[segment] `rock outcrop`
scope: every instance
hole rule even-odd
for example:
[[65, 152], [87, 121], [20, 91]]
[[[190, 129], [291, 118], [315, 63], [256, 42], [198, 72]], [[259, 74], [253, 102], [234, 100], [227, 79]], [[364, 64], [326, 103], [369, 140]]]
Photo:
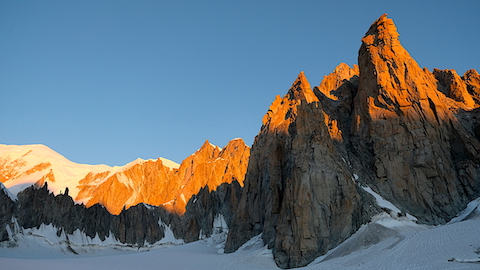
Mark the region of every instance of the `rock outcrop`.
[[97, 204], [91, 207], [87, 208], [83, 205], [75, 204], [72, 198], [67, 193], [63, 194], [55, 195], [48, 190], [48, 182], [42, 187], [36, 186], [32, 186], [19, 193], [14, 214], [20, 228], [38, 228], [43, 224], [47, 225], [50, 224], [58, 229], [57, 235], [61, 235], [62, 232], [67, 235], [72, 235], [77, 229], [92, 239], [97, 236], [103, 241], [111, 235], [120, 242], [136, 246], [142, 246], [148, 243], [152, 244], [160, 240], [164, 237], [164, 228], [159, 223], [160, 215], [158, 211], [152, 211], [143, 205], [138, 205], [123, 211], [117, 215], [113, 215], [108, 212], [105, 207]]
[[[162, 218], [171, 228], [174, 234], [177, 239], [182, 239], [186, 242], [190, 242], [210, 236], [215, 233], [226, 233], [231, 225], [233, 214], [238, 207], [242, 188], [236, 180], [231, 183], [224, 183], [217, 187], [216, 190], [211, 190], [208, 186], [201, 189], [199, 193], [192, 196], [186, 206], [186, 212], [182, 215], [174, 214], [168, 211]], [[224, 227], [216, 228], [211, 224], [215, 224], [216, 220], [224, 223]], [[224, 231], [214, 231], [219, 229]]]
[[475, 102], [475, 104], [480, 104], [480, 77], [479, 73], [475, 70], [471, 69], [466, 72], [462, 78], [465, 82], [467, 89], [468, 93], [471, 95]]
[[178, 191], [174, 194], [175, 200], [169, 204], [165, 203], [162, 205], [167, 208], [172, 208], [176, 213], [183, 214], [186, 210], [186, 204], [193, 195], [199, 193], [201, 189], [208, 187], [209, 192], [215, 191], [220, 186], [225, 183], [230, 184], [234, 182], [243, 187], [244, 178], [247, 169], [250, 152], [250, 147], [247, 146], [242, 139], [234, 139], [227, 144], [223, 149], [213, 145], [206, 141], [202, 147], [195, 153], [183, 161], [171, 182], [175, 182], [179, 186]]
[[[164, 238], [167, 228], [173, 232], [175, 238], [187, 242], [197, 241], [203, 237], [208, 237], [215, 233], [214, 223], [216, 219], [221, 219], [227, 229], [231, 223], [233, 210], [237, 208], [241, 192], [241, 188], [236, 180], [230, 184], [224, 183], [217, 187], [215, 191], [211, 191], [206, 187], [192, 197], [186, 206], [186, 212], [182, 215], [171, 212], [166, 209], [149, 205], [142, 203], [123, 210], [117, 215], [112, 214], [104, 207], [98, 204], [88, 207], [75, 203], [68, 193], [55, 195], [48, 190], [48, 182], [42, 187], [35, 185], [20, 192], [17, 200], [13, 200], [4, 192], [0, 189], [0, 210], [2, 214], [0, 218], [0, 242], [7, 241], [15, 242], [16, 234], [21, 233], [23, 229], [39, 228], [43, 225], [51, 225], [56, 228], [58, 237], [65, 237], [65, 241], [68, 243], [69, 236], [79, 233], [91, 239], [98, 238], [101, 242], [110, 238], [128, 246], [141, 247], [156, 243]], [[90, 241], [86, 241], [83, 245], [88, 245]]]
[[303, 266], [343, 241], [380, 210], [371, 197], [361, 189], [366, 185], [397, 206], [402, 212], [414, 215], [423, 224], [444, 224], [480, 194], [479, 138], [480, 129], [477, 123], [480, 116], [478, 97], [480, 80], [477, 72], [471, 69], [461, 78], [454, 70], [435, 70], [421, 69], [400, 43], [398, 33], [392, 20], [384, 15], [374, 22], [363, 38], [358, 60], [358, 67], [341, 64], [316, 87], [312, 90], [302, 72], [284, 98], [277, 97], [264, 118], [262, 128], [253, 145], [242, 196], [226, 244], [226, 252], [232, 252], [252, 237], [261, 233], [264, 241], [272, 249], [276, 263], [283, 268]]
[[[284, 98], [277, 97], [264, 118], [262, 128], [253, 145], [244, 187], [240, 203], [231, 226], [225, 250], [231, 253], [250, 238], [261, 233], [264, 241], [273, 250], [275, 259], [278, 265], [284, 268], [304, 266], [320, 255], [339, 244], [351, 235], [377, 211], [372, 198], [356, 185], [348, 165], [342, 158], [333, 142], [338, 139], [338, 134], [329, 129], [332, 125], [322, 106], [303, 73], [300, 74]], [[331, 86], [338, 87], [341, 84], [335, 82]]]
[[[15, 209], [15, 202], [8, 194], [9, 191], [4, 187], [2, 183], [0, 183], [0, 242], [10, 240], [11, 234], [10, 224], [11, 224]], [[10, 229], [10, 234], [9, 232]]]
[[459, 122], [455, 113], [461, 109], [470, 110], [478, 106], [466, 89], [466, 83], [452, 70], [445, 71], [435, 70], [433, 74], [426, 69], [421, 69], [400, 43], [394, 22], [384, 15], [373, 24], [363, 39], [359, 54], [360, 75], [357, 95], [354, 101], [354, 112], [352, 129], [355, 152], [361, 154], [356, 167], [363, 172], [362, 177], [371, 187], [402, 210], [414, 215], [422, 222], [430, 224], [444, 224], [449, 220], [470, 201], [479, 195], [479, 167], [478, 162], [480, 146], [479, 141]]
[[457, 102], [462, 103], [463, 107], [470, 109], [474, 108], [476, 104], [471, 94], [467, 91], [467, 87], [466, 83], [462, 79], [455, 71], [450, 69], [444, 70], [434, 69], [433, 73], [437, 81], [437, 89], [448, 97]]

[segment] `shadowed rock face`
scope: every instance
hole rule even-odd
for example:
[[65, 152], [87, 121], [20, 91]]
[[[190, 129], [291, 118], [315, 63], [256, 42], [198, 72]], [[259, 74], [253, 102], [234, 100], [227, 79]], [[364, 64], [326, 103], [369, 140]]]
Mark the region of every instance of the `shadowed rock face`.
[[146, 243], [153, 243], [160, 240], [164, 237], [164, 228], [158, 225], [159, 217], [159, 212], [150, 211], [144, 206], [135, 206], [123, 211], [118, 215], [112, 215], [106, 209], [98, 204], [88, 208], [82, 205], [75, 204], [73, 200], [68, 194], [54, 195], [48, 191], [48, 183], [42, 187], [32, 186], [19, 193], [14, 216], [17, 219], [19, 227], [26, 228], [40, 227], [41, 224], [51, 224], [58, 228], [59, 232], [63, 231], [67, 234], [72, 234], [77, 229], [93, 239], [97, 235], [102, 241], [111, 234], [122, 243], [128, 243], [134, 245], [142, 246]]
[[15, 209], [15, 204], [13, 200], [6, 194], [5, 187], [0, 182], [0, 242], [9, 240], [9, 235], [7, 229], [7, 225], [10, 225]]
[[383, 15], [373, 23], [363, 39], [359, 52], [358, 67], [341, 64], [316, 87], [312, 90], [302, 72], [284, 97], [277, 97], [264, 118], [262, 128], [253, 145], [242, 196], [229, 233], [225, 250], [231, 253], [252, 237], [261, 233], [265, 243], [272, 249], [277, 265], [283, 268], [303, 266], [345, 240], [379, 210], [370, 197], [351, 179], [356, 174], [360, 183], [365, 184], [404, 211], [416, 216], [421, 223], [442, 224], [448, 221], [470, 201], [479, 196], [479, 163], [478, 118], [478, 72], [469, 70], [462, 79], [452, 70], [430, 72], [420, 67], [400, 44], [399, 35], [392, 20]]
[[198, 240], [202, 237], [208, 237], [214, 233], [214, 229], [212, 225], [216, 217], [222, 216], [227, 226], [231, 225], [232, 218], [233, 214], [238, 207], [240, 197], [242, 188], [237, 181], [228, 184], [224, 183], [217, 187], [215, 191], [211, 191], [208, 186], [201, 189], [199, 193], [192, 196], [186, 207], [186, 212], [182, 215], [178, 215], [173, 213], [169, 213], [162, 218], [172, 229], [177, 239], [182, 239], [186, 242], [190, 242]]
[[186, 205], [186, 212], [182, 215], [173, 213], [163, 208], [141, 204], [122, 210], [117, 216], [109, 213], [106, 208], [98, 204], [88, 207], [74, 203], [67, 190], [66, 194], [55, 195], [48, 190], [48, 182], [43, 187], [33, 186], [28, 188], [18, 194], [18, 200], [12, 201], [0, 188], [0, 208], [1, 212], [0, 219], [0, 242], [11, 240], [7, 231], [7, 226], [13, 234], [19, 233], [11, 221], [15, 220], [20, 228], [38, 228], [43, 224], [51, 224], [57, 228], [59, 237], [63, 231], [67, 236], [78, 230], [93, 239], [97, 236], [103, 241], [110, 236], [122, 243], [139, 247], [157, 242], [165, 237], [165, 226], [169, 226], [177, 239], [182, 239], [186, 242], [198, 241], [201, 236], [208, 237], [213, 234], [213, 225], [215, 217], [222, 215], [227, 226], [231, 224], [233, 209], [237, 208], [241, 187], [236, 181], [229, 184], [224, 183], [217, 187], [215, 191], [209, 191], [208, 187], [203, 188], [198, 194], [193, 195], [192, 199]]

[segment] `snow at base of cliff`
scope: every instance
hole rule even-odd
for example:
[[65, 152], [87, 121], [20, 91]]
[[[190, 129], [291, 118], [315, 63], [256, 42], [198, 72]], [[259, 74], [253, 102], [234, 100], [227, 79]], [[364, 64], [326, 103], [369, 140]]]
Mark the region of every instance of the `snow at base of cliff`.
[[[226, 254], [222, 253], [225, 235], [218, 234], [213, 237], [187, 244], [179, 245], [159, 244], [141, 248], [122, 246], [110, 238], [107, 245], [100, 243], [98, 239], [89, 240], [93, 244], [87, 247], [72, 246], [78, 255], [72, 252], [65, 243], [55, 243], [55, 235], [48, 225], [36, 230], [32, 230], [24, 235], [18, 235], [16, 246], [10, 247], [4, 243], [0, 250], [0, 269], [73, 269], [188, 269], [279, 269], [274, 262], [272, 252], [265, 247], [260, 235], [245, 243], [236, 253]], [[479, 201], [474, 201], [454, 222], [436, 227], [417, 224], [407, 217], [393, 217], [385, 213], [376, 216], [372, 222], [361, 227], [359, 231], [336, 248], [318, 258], [308, 266], [298, 269], [480, 269], [480, 212], [476, 207]], [[216, 221], [217, 228], [223, 227], [223, 219], [219, 216]], [[83, 241], [81, 234], [71, 238], [71, 242]], [[37, 237], [40, 232], [49, 237]]]

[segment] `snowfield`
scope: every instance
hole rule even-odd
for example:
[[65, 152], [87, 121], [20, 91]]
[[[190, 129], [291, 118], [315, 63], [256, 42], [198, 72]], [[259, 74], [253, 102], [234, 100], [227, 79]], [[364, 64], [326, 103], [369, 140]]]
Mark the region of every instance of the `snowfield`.
[[[233, 254], [224, 254], [223, 249], [227, 231], [220, 231], [210, 238], [187, 244], [175, 245], [163, 242], [149, 247], [139, 249], [122, 245], [111, 239], [108, 245], [103, 245], [94, 241], [88, 246], [77, 246], [73, 240], [70, 246], [58, 239], [65, 239], [56, 236], [55, 229], [50, 226], [43, 226], [37, 230], [27, 230], [17, 236], [17, 246], [11, 247], [5, 244], [0, 248], [0, 269], [34, 269], [38, 270], [73, 269], [213, 269], [280, 269], [274, 264], [272, 252], [263, 246], [260, 236], [254, 237]], [[371, 223], [362, 226], [360, 230], [335, 249], [320, 257], [306, 267], [298, 269], [480, 269], [480, 213], [478, 209], [479, 199], [470, 204], [464, 212], [459, 215], [457, 219], [446, 225], [433, 227], [419, 225], [407, 217], [394, 218], [385, 213], [377, 216]]]

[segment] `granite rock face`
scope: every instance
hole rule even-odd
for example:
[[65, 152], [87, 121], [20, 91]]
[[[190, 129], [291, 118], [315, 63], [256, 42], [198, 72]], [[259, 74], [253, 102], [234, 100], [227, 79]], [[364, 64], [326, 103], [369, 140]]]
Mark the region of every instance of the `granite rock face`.
[[[38, 228], [43, 224], [47, 225], [52, 224], [57, 230], [57, 236], [64, 235], [68, 241], [68, 235], [72, 235], [77, 230], [92, 239], [97, 237], [103, 242], [109, 236], [123, 244], [142, 248], [145, 244], [154, 244], [164, 238], [167, 225], [171, 229], [176, 239], [181, 239], [185, 242], [190, 242], [198, 240], [202, 237], [210, 237], [214, 232], [214, 226], [215, 218], [221, 218], [226, 228], [231, 224], [233, 209], [236, 209], [241, 192], [241, 186], [235, 181], [229, 184], [225, 183], [217, 187], [215, 191], [209, 191], [208, 187], [203, 188], [199, 193], [194, 195], [187, 205], [187, 211], [182, 215], [177, 214], [160, 207], [143, 204], [139, 204], [123, 210], [117, 215], [113, 215], [103, 206], [96, 204], [88, 208], [83, 205], [76, 204], [72, 198], [68, 195], [68, 191], [64, 194], [55, 195], [48, 190], [48, 182], [43, 187], [32, 186], [19, 193], [17, 200], [12, 200], [0, 189], [1, 214], [0, 225], [1, 241], [14, 241], [15, 235], [23, 229]], [[17, 225], [20, 231], [15, 230]]]
[[464, 80], [467, 87], [467, 90], [469, 93], [473, 98], [476, 104], [480, 104], [480, 76], [479, 74], [476, 70], [472, 69], [466, 72], [462, 78]]
[[255, 235], [262, 233], [263, 240], [273, 251], [276, 263], [281, 267], [286, 268], [304, 266], [320, 255], [344, 241], [364, 223], [368, 222], [371, 216], [378, 211], [371, 197], [358, 187], [352, 179], [352, 175], [348, 166], [335, 146], [334, 141], [338, 139], [337, 133], [330, 132], [331, 125], [322, 106], [303, 73], [300, 74], [284, 98], [277, 97], [264, 118], [262, 128], [253, 145], [241, 200], [230, 229], [225, 250], [231, 252]]
[[[104, 207], [97, 205], [87, 208], [83, 205], [75, 204], [73, 200], [68, 194], [53, 195], [48, 189], [48, 183], [42, 187], [31, 186], [18, 194], [18, 199], [14, 203], [14, 210], [12, 215], [20, 229], [38, 228], [43, 224], [47, 225], [50, 224], [57, 228], [59, 237], [63, 232], [66, 235], [72, 235], [74, 231], [78, 230], [93, 239], [97, 236], [103, 241], [112, 234], [115, 239], [122, 243], [126, 243], [136, 246], [142, 246], [146, 243], [155, 243], [164, 237], [164, 229], [159, 224], [159, 213], [150, 210], [142, 205], [135, 206], [121, 212], [120, 215], [111, 215]], [[10, 230], [14, 231], [13, 226]]]
[[239, 207], [234, 217], [226, 245], [226, 252], [232, 252], [252, 237], [261, 233], [264, 241], [272, 249], [277, 265], [283, 268], [304, 266], [343, 241], [380, 210], [370, 195], [361, 188], [367, 186], [395, 205], [404, 213], [413, 214], [419, 222], [433, 225], [446, 223], [465, 207], [467, 203], [480, 195], [479, 136], [478, 72], [470, 69], [462, 78], [453, 70], [435, 70], [431, 72], [420, 67], [400, 43], [398, 33], [392, 20], [383, 15], [375, 21], [362, 39], [357, 66], [341, 64], [316, 87], [312, 90], [302, 72], [284, 97], [277, 97], [264, 118], [262, 127], [253, 145]]
[[[10, 240], [11, 234], [10, 236], [8, 232], [9, 228], [11, 233], [11, 224], [15, 209], [15, 203], [13, 199], [7, 194], [8, 192], [1, 182], [0, 184], [0, 242]], [[8, 230], [7, 228], [8, 225]]]
[[[186, 242], [192, 242], [210, 236], [215, 233], [222, 233], [222, 230], [228, 231], [232, 221], [233, 214], [238, 207], [238, 203], [241, 195], [242, 188], [238, 182], [235, 181], [229, 184], [224, 183], [219, 186], [213, 191], [208, 186], [201, 189], [199, 193], [192, 196], [186, 207], [186, 212], [182, 215], [173, 214], [167, 211], [162, 218], [166, 224], [170, 225], [174, 234], [177, 239], [182, 239]], [[215, 228], [216, 221], [224, 222], [223, 227]]]
[[422, 222], [429, 224], [444, 224], [449, 220], [470, 201], [479, 196], [479, 169], [480, 145], [478, 139], [465, 128], [458, 119], [456, 112], [463, 110], [471, 110], [478, 106], [467, 90], [466, 84], [454, 71], [448, 70], [444, 71], [436, 70], [432, 73], [425, 69], [421, 69], [400, 43], [394, 22], [384, 15], [373, 24], [362, 40], [362, 45], [359, 52], [359, 63], [360, 73], [357, 96], [354, 101], [354, 112], [352, 130], [355, 150], [361, 157], [357, 168], [364, 168], [362, 178], [366, 180], [371, 187], [402, 210], [414, 215]]

